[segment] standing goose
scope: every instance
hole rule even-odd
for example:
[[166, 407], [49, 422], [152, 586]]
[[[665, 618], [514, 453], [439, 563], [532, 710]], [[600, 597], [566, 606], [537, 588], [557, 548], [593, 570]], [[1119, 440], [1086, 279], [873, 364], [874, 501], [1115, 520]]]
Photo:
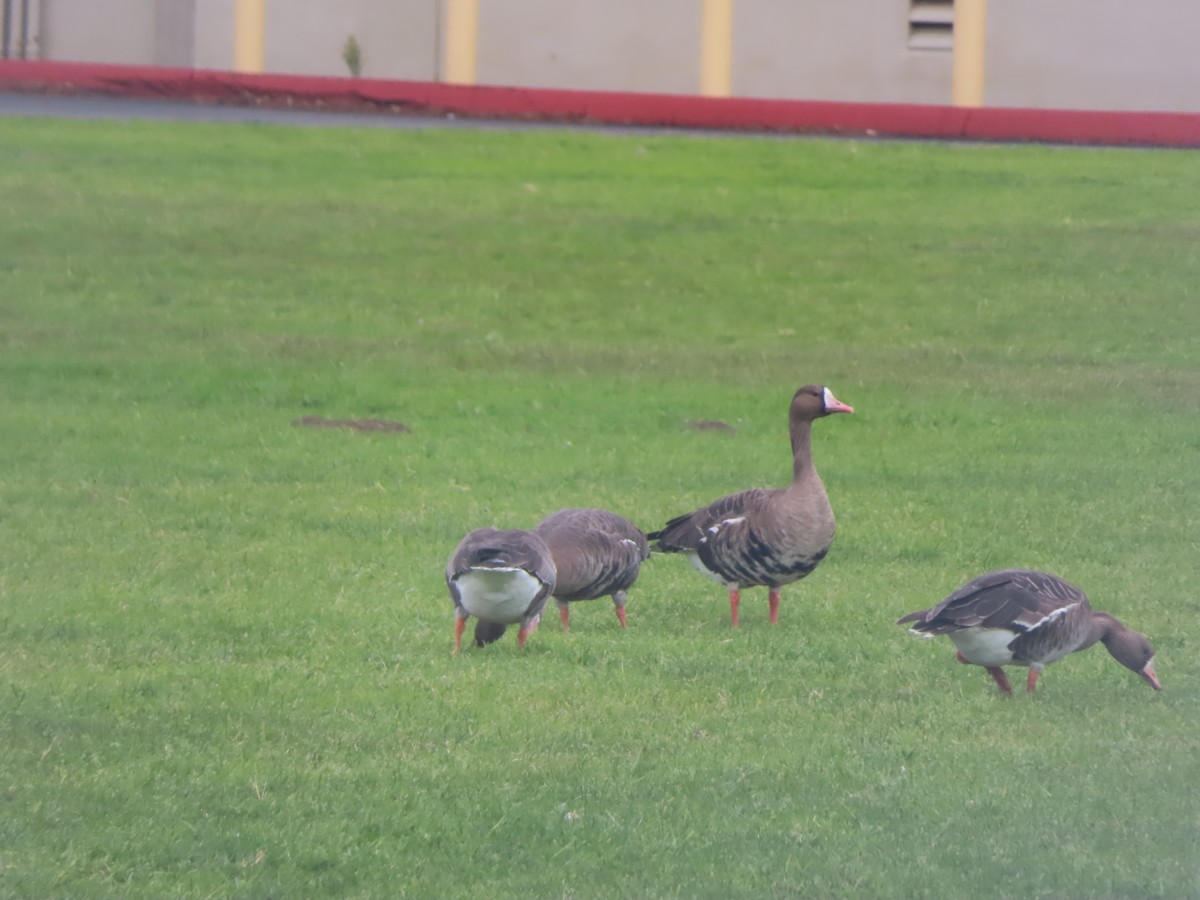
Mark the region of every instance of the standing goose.
[[647, 539], [641, 530], [623, 517], [603, 509], [571, 508], [552, 513], [536, 526], [535, 533], [542, 537], [550, 549], [557, 572], [557, 580], [553, 593], [564, 631], [569, 630], [569, 603], [611, 596], [620, 625], [625, 629], [627, 592], [637, 579], [641, 563], [650, 556]]
[[728, 587], [733, 628], [739, 626], [740, 589], [765, 585], [769, 590], [769, 622], [778, 622], [779, 588], [809, 575], [829, 550], [835, 535], [835, 520], [824, 488], [811, 456], [811, 427], [814, 420], [833, 413], [854, 413], [853, 408], [837, 400], [829, 388], [808, 384], [795, 392], [789, 410], [789, 431], [793, 455], [793, 480], [785, 489], [751, 489], [721, 498], [694, 512], [669, 520], [662, 530], [648, 535], [662, 552], [685, 552], [697, 570]]
[[543, 608], [555, 585], [556, 571], [549, 549], [539, 536], [529, 531], [483, 528], [470, 532], [457, 546], [446, 567], [445, 577], [455, 608], [455, 653], [461, 649], [461, 640], [467, 618], [472, 615], [477, 617], [475, 640], [478, 647], [490, 643], [502, 636], [509, 624], [519, 623], [518, 644], [523, 648], [527, 639], [537, 628]]
[[1032, 693], [1044, 667], [1076, 651], [1087, 649], [1099, 640], [1119, 663], [1134, 671], [1156, 690], [1162, 690], [1153, 666], [1154, 651], [1144, 635], [1129, 629], [1112, 616], [1092, 609], [1083, 590], [1051, 574], [1024, 569], [1008, 569], [985, 573], [962, 587], [931, 609], [914, 612], [899, 619], [897, 624], [913, 623], [911, 632], [927, 637], [947, 634], [957, 648], [956, 657], [962, 663], [984, 666], [1004, 694], [1012, 694], [1012, 688], [1001, 666], [1010, 665], [1028, 666], [1027, 692]]

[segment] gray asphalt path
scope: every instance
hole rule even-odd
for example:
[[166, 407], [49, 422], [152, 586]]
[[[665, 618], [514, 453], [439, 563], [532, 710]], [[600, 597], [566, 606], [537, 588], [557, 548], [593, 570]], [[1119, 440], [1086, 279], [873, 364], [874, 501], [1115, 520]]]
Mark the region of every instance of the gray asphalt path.
[[516, 119], [495, 119], [383, 112], [378, 113], [222, 105], [179, 100], [100, 95], [50, 94], [0, 90], [0, 118], [14, 116], [74, 119], [142, 120], [195, 122], [248, 123], [303, 127], [351, 127], [393, 129], [451, 128], [503, 130], [566, 130], [648, 135], [693, 135], [703, 137], [727, 137], [750, 136], [768, 139], [803, 139], [805, 134], [641, 125], [584, 124]]
[[215, 105], [165, 99], [149, 99], [113, 96], [48, 94], [0, 91], [0, 116], [48, 117], [74, 119], [99, 119], [255, 123], [310, 127], [427, 128], [434, 127], [507, 128], [556, 127], [548, 124], [469, 119], [457, 119], [452, 116], [405, 115]]

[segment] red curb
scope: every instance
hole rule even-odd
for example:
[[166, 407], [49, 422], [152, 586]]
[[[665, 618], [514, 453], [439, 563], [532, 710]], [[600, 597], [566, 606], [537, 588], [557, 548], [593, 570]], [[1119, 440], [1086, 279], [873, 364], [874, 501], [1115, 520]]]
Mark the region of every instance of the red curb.
[[141, 66], [8, 60], [0, 62], [0, 89], [52, 93], [85, 93], [178, 99], [206, 103], [348, 109], [386, 113], [437, 114], [507, 119], [821, 134], [1174, 147], [1200, 147], [1200, 114], [1190, 113], [994, 108], [968, 109], [950, 106], [699, 97], [686, 95], [453, 85], [442, 83], [228, 72]]

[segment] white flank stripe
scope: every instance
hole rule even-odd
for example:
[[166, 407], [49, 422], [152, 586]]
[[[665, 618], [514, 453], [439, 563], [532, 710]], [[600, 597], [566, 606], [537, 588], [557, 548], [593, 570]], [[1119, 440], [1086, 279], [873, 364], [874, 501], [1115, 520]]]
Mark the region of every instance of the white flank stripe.
[[741, 516], [724, 520], [710, 527], [707, 531], [711, 534], [715, 534], [724, 526], [737, 524], [745, 521], [745, 517]]
[[1014, 623], [1015, 626], [1023, 628], [1027, 631], [1032, 631], [1040, 627], [1065, 614], [1070, 610], [1079, 605], [1077, 602], [1057, 609], [1048, 614], [1041, 619], [1031, 625], [1025, 626], [1020, 623]]

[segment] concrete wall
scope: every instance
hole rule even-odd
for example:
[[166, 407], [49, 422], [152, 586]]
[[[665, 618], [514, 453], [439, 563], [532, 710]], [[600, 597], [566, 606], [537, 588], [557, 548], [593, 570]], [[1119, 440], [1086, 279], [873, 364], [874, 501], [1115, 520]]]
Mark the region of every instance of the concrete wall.
[[734, 8], [733, 39], [733, 93], [738, 96], [789, 99], [947, 104], [951, 99], [952, 54], [942, 51], [914, 51], [908, 49], [908, 4], [904, 2], [841, 2], [757, 0], [736, 0]]
[[591, 90], [637, 91], [694, 94], [699, 90], [700, 62], [700, 3], [696, 0], [568, 0], [481, 0], [479, 14], [477, 80], [484, 84]]
[[163, 66], [194, 67], [196, 36], [195, 26], [196, 18], [196, 0], [155, 0], [154, 21], [154, 64]]
[[362, 63], [361, 75], [365, 77], [410, 80], [436, 80], [438, 76], [438, 0], [418, 2], [391, 0], [267, 0], [265, 61], [267, 70], [284, 73], [343, 76], [351, 74], [343, 57], [343, 49], [349, 36], [353, 36], [360, 47]]
[[[40, 58], [69, 61], [170, 66], [228, 70], [233, 67], [233, 41], [236, 0], [31, 0], [39, 16]], [[342, 49], [352, 34], [361, 48], [363, 77], [435, 81], [438, 76], [438, 0], [266, 0], [266, 70], [291, 74], [349, 75]]]
[[988, 10], [986, 105], [996, 106], [1200, 112], [1200, 0], [1156, 0], [1140, 3], [1106, 0], [992, 0]]
[[43, 58], [86, 62], [154, 64], [155, 58], [157, 0], [106, 0], [102, 3], [83, 0], [41, 0], [38, 4], [40, 48]]
[[[1200, 0], [1157, 0], [1139, 5], [1125, 0], [991, 0], [988, 11], [984, 104], [991, 106], [1200, 112]], [[475, 79], [478, 83], [553, 88], [694, 94], [700, 91], [701, 0], [478, 0]], [[946, 104], [951, 101], [952, 52], [908, 47], [909, 0], [733, 0], [731, 93], [739, 97]], [[347, 75], [341, 51], [351, 34], [362, 48], [363, 76], [426, 81], [443, 77], [447, 0], [266, 0], [266, 71], [296, 74]], [[228, 69], [232, 67], [235, 0], [29, 0], [38, 29], [36, 48], [47, 59]]]
[[193, 28], [195, 43], [191, 65], [196, 68], [227, 71], [234, 67], [234, 49], [233, 40], [236, 0], [197, 0]]

